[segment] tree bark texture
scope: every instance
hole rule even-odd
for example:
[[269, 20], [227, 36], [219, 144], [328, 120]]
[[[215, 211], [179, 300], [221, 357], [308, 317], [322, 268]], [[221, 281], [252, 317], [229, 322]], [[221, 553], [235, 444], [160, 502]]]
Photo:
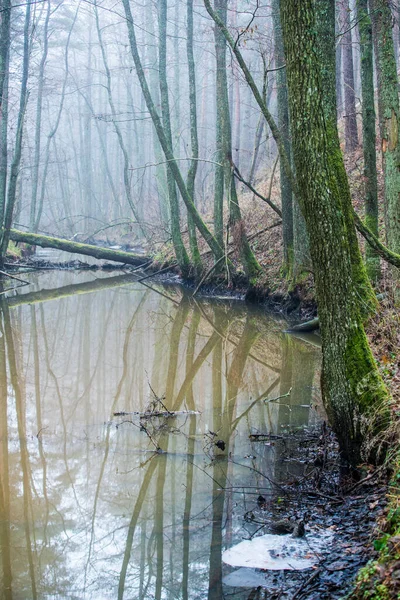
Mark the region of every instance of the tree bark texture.
[[[286, 69], [280, 69], [285, 64], [285, 59], [280, 18], [280, 4], [279, 0], [272, 0], [272, 9], [274, 36], [274, 53], [276, 66], [279, 68], [276, 73], [277, 103], [278, 113], [278, 123], [284, 144], [286, 153], [291, 163], [291, 156], [290, 131]], [[284, 271], [290, 276], [292, 272], [293, 264], [293, 250], [294, 240], [293, 217], [293, 194], [291, 182], [285, 171], [284, 164], [280, 160], [280, 185], [283, 227]]]
[[[357, 0], [357, 16], [360, 35], [362, 106], [363, 143], [364, 167], [365, 203], [365, 214], [366, 224], [376, 237], [379, 237], [378, 224], [378, 193], [376, 159], [376, 132], [375, 128], [376, 122], [374, 95], [373, 66], [373, 44], [371, 19], [368, 10], [368, 0]], [[380, 276], [380, 263], [378, 254], [367, 243], [365, 251], [367, 273], [372, 281], [376, 282]]]
[[[224, 197], [224, 162], [226, 154], [226, 146], [224, 120], [225, 116], [223, 103], [224, 87], [226, 90], [226, 46], [224, 37], [219, 28], [215, 25], [214, 33], [216, 60], [216, 143], [215, 164], [214, 199], [214, 225], [215, 237], [222, 248], [224, 244], [223, 201]], [[214, 0], [214, 6], [215, 10], [226, 26], [226, 9], [224, 12], [222, 0]]]
[[9, 232], [11, 227], [16, 199], [17, 182], [22, 153], [22, 144], [25, 116], [29, 93], [27, 88], [29, 72], [30, 46], [31, 24], [31, 7], [29, 3], [26, 8], [24, 28], [23, 59], [21, 84], [19, 108], [14, 153], [11, 165], [8, 186], [6, 207], [5, 205], [4, 219], [1, 224], [0, 247], [0, 266], [3, 265], [9, 241]]
[[[168, 9], [167, 0], [160, 0], [158, 4], [159, 12], [159, 77], [162, 120], [164, 130], [168, 146], [171, 153], [173, 152], [172, 135], [170, 113], [168, 84], [167, 83], [167, 15]], [[180, 208], [175, 179], [170, 164], [167, 164], [167, 181], [170, 212], [170, 223], [172, 240], [176, 257], [183, 274], [187, 276], [189, 267], [189, 259], [182, 238], [180, 227]]]
[[352, 32], [351, 21], [351, 13], [349, 5], [349, 0], [341, 0], [340, 10], [342, 34], [341, 44], [342, 48], [343, 79], [344, 91], [345, 113], [345, 138], [346, 152], [352, 153], [358, 147], [358, 136], [356, 112], [355, 91], [355, 84], [353, 60]]
[[[349, 229], [354, 227], [354, 221], [347, 218], [347, 212], [343, 211], [341, 178], [337, 171], [345, 172], [341, 152], [335, 152], [337, 131], [326, 118], [324, 107], [325, 98], [320, 55], [314, 51], [317, 46], [316, 1], [312, 0], [281, 0], [281, 14], [286, 56], [294, 158], [302, 211], [306, 221], [315, 276], [316, 291], [323, 344], [322, 390], [325, 403], [345, 457], [354, 464], [358, 464], [361, 456], [361, 446], [369, 437], [367, 422], [372, 419], [371, 429], [377, 430], [385, 424], [387, 392], [378, 371], [366, 338], [352, 260], [352, 253]], [[334, 77], [331, 93], [335, 95]]]
[[[199, 147], [197, 121], [196, 77], [194, 56], [193, 43], [193, 0], [187, 0], [187, 55], [188, 65], [189, 87], [190, 119], [191, 146], [192, 158], [188, 172], [187, 179], [187, 188], [189, 194], [195, 204], [195, 186], [199, 154]], [[200, 253], [197, 242], [196, 227], [193, 218], [188, 210], [187, 215], [189, 235], [189, 242], [192, 261], [196, 270], [201, 271], [202, 265]]]
[[371, 13], [375, 48], [378, 84], [378, 99], [382, 154], [383, 158], [385, 197], [385, 216], [387, 243], [390, 250], [400, 254], [400, 158], [399, 135], [399, 109], [398, 82], [392, 32], [392, 15], [389, 0], [370, 0]]
[[318, 5], [315, 10], [316, 26], [316, 45], [323, 97], [323, 103], [322, 108], [324, 112], [326, 128], [330, 131], [327, 140], [331, 157], [335, 157], [334, 164], [336, 168], [336, 184], [339, 188], [338, 192], [345, 221], [350, 248], [350, 253], [353, 270], [353, 279], [358, 290], [359, 297], [363, 299], [362, 309], [367, 316], [374, 309], [376, 304], [373, 291], [364, 266], [355, 229], [352, 203], [348, 179], [344, 168], [337, 127], [336, 83], [335, 78], [336, 71], [335, 66], [335, 5], [334, 0], [319, 0]]

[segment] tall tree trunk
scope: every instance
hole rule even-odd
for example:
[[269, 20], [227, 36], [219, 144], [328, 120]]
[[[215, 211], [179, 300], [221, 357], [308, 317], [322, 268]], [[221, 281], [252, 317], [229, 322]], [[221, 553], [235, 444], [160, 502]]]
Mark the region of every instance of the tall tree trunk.
[[[224, 86], [224, 78], [226, 81], [226, 53], [224, 37], [218, 27], [215, 27], [214, 33], [216, 60], [216, 143], [214, 181], [214, 228], [215, 236], [220, 246], [223, 247], [224, 241], [223, 207], [224, 191], [224, 171], [225, 149], [226, 142], [224, 138], [225, 133], [224, 124], [224, 108], [223, 104]], [[223, 10], [222, 5], [223, 0], [214, 0], [214, 6], [215, 10], [222, 20], [226, 23], [226, 15]]]
[[181, 117], [182, 119], [181, 110], [181, 96], [182, 92], [181, 87], [181, 81], [180, 48], [179, 44], [180, 40], [180, 25], [179, 21], [180, 11], [180, 0], [175, 0], [174, 13], [174, 42], [173, 46], [174, 56], [174, 67], [173, 82], [174, 92], [173, 99], [174, 129], [173, 136], [174, 140], [173, 145], [174, 152], [179, 156], [181, 152], [181, 144], [182, 128]]
[[32, 188], [30, 212], [30, 228], [33, 232], [35, 222], [37, 199], [39, 175], [40, 157], [41, 141], [42, 127], [41, 123], [42, 119], [42, 111], [44, 80], [45, 65], [47, 60], [49, 36], [48, 32], [51, 9], [51, 5], [50, 0], [47, 0], [47, 9], [44, 26], [43, 35], [43, 50], [39, 68], [38, 81], [38, 91], [36, 107], [35, 139], [34, 144], [34, 157], [32, 177]]
[[378, 84], [378, 103], [384, 174], [385, 198], [385, 216], [387, 243], [390, 250], [400, 254], [400, 158], [399, 135], [399, 110], [398, 81], [392, 34], [392, 17], [389, 0], [370, 0], [371, 14], [376, 55], [376, 61]]
[[94, 119], [100, 143], [104, 163], [105, 175], [109, 184], [112, 194], [114, 204], [120, 205], [120, 201], [118, 196], [110, 166], [107, 151], [107, 137], [102, 131], [100, 127], [100, 121], [96, 117], [93, 106], [90, 101], [80, 88], [76, 85], [78, 92], [86, 104], [91, 113], [93, 119]]
[[[6, 201], [7, 188], [8, 168], [8, 109], [9, 77], [8, 72], [3, 85], [0, 113], [0, 223], [3, 223]], [[8, 63], [6, 68], [8, 71]]]
[[[160, 0], [158, 5], [159, 9], [159, 80], [163, 126], [170, 152], [173, 152], [172, 136], [170, 115], [169, 96], [167, 80], [167, 4], [168, 0]], [[167, 177], [171, 230], [172, 240], [176, 257], [184, 276], [188, 274], [189, 266], [189, 259], [182, 238], [180, 227], [180, 213], [179, 200], [177, 192], [175, 179], [170, 165], [167, 163]]]
[[174, 156], [167, 139], [166, 134], [157, 111], [146, 80], [138, 51], [130, 4], [129, 0], [122, 0], [124, 8], [128, 30], [130, 47], [132, 56], [144, 98], [155, 128], [166, 159], [174, 177], [186, 206], [190, 211], [197, 227], [199, 231], [212, 251], [217, 260], [223, 256], [223, 250], [207, 227], [197, 210], [189, 194]]
[[97, 6], [95, 3], [94, 7], [97, 33], [103, 61], [107, 82], [106, 86], [109, 106], [110, 106], [113, 125], [123, 157], [123, 175], [126, 198], [142, 234], [146, 239], [146, 232], [141, 220], [138, 210], [133, 200], [132, 196], [130, 178], [130, 163], [127, 149], [123, 138], [122, 133], [117, 121], [117, 114], [114, 103], [112, 93], [111, 73], [109, 68], [101, 31], [98, 14]]
[[[86, 216], [85, 223], [86, 230], [89, 231], [90, 223], [90, 219], [94, 216], [93, 205], [93, 182], [92, 173], [93, 169], [92, 150], [92, 117], [89, 109], [85, 106], [84, 111], [83, 134], [83, 143], [82, 150], [83, 154], [81, 163], [82, 167], [82, 178], [84, 182], [85, 212]], [[86, 79], [85, 84], [89, 101], [92, 102], [92, 81], [93, 77], [92, 60], [92, 21], [89, 16], [88, 23], [88, 36], [87, 57], [85, 62], [86, 74]]]
[[[234, 170], [235, 166], [232, 160], [232, 132], [229, 105], [228, 92], [228, 86], [226, 64], [226, 43], [225, 38], [220, 30], [217, 27], [218, 35], [222, 37], [221, 47], [218, 46], [218, 52], [221, 52], [220, 61], [220, 65], [221, 69], [217, 69], [220, 82], [217, 86], [217, 109], [220, 113], [222, 132], [222, 148], [223, 152], [222, 159], [225, 180], [224, 182], [228, 198], [229, 220], [229, 227], [236, 247], [239, 253], [244, 270], [251, 283], [255, 284], [261, 269], [250, 247], [241, 213], [236, 187], [236, 180], [234, 176]], [[219, 5], [221, 18], [225, 25], [227, 18], [227, 0], [219, 0]]]
[[79, 4], [76, 11], [68, 33], [65, 50], [64, 61], [65, 71], [61, 94], [60, 102], [56, 119], [54, 124], [47, 137], [45, 152], [45, 158], [41, 184], [41, 189], [33, 231], [34, 233], [38, 231], [42, 215], [45, 195], [48, 169], [50, 158], [50, 148], [52, 140], [55, 136], [58, 130], [63, 110], [65, 100], [65, 96], [69, 75], [69, 47], [73, 29], [77, 19], [79, 8]]
[[[361, 447], [373, 430], [383, 426], [388, 415], [386, 409], [387, 393], [368, 345], [363, 325], [363, 320], [354, 269], [349, 231], [355, 227], [343, 207], [342, 196], [345, 171], [338, 140], [337, 129], [327, 118], [328, 112], [324, 106], [326, 99], [322, 76], [329, 63], [322, 64], [321, 54], [314, 51], [318, 44], [317, 36], [316, 5], [313, 0], [281, 0], [281, 14], [286, 56], [294, 157], [301, 207], [306, 221], [310, 242], [323, 344], [322, 390], [324, 399], [344, 455], [352, 464], [357, 465], [361, 457]], [[329, 1], [324, 17], [330, 20], [334, 4]], [[335, 83], [333, 75], [328, 103], [335, 94]], [[335, 57], [334, 44], [330, 51]], [[364, 427], [369, 422], [369, 431]], [[378, 423], [377, 414], [382, 419]]]
[[[158, 60], [156, 44], [154, 44], [155, 34], [154, 29], [152, 3], [147, 1], [146, 6], [146, 30], [148, 37], [146, 48], [147, 61], [149, 65], [149, 84], [150, 92], [157, 110], [160, 105], [160, 96], [158, 76]], [[157, 187], [161, 218], [164, 225], [167, 226], [170, 222], [170, 214], [166, 176], [166, 167], [163, 163], [164, 155], [155, 129], [152, 136], [153, 144], [153, 150], [157, 165], [156, 168], [156, 175]], [[140, 98], [144, 101], [143, 93]], [[146, 106], [143, 101], [143, 108]]]
[[[198, 165], [199, 151], [197, 120], [196, 78], [193, 45], [193, 0], [187, 0], [187, 57], [188, 63], [189, 85], [190, 119], [191, 146], [192, 158], [187, 177], [187, 189], [189, 194], [195, 204], [195, 184]], [[196, 236], [196, 227], [189, 210], [187, 216], [189, 235], [189, 241], [192, 261], [196, 270], [201, 271], [202, 264]]]
[[[291, 152], [290, 133], [289, 114], [287, 90], [286, 69], [280, 68], [285, 64], [285, 60], [282, 35], [279, 0], [272, 0], [272, 12], [274, 36], [274, 50], [275, 62], [278, 69], [276, 73], [277, 102], [278, 114], [278, 123], [288, 158], [291, 162]], [[289, 277], [292, 275], [293, 263], [293, 249], [294, 241], [293, 218], [293, 193], [290, 180], [281, 161], [280, 164], [280, 183], [282, 214], [283, 244], [284, 261], [283, 264], [284, 271]]]
[[[378, 200], [376, 158], [376, 133], [375, 126], [376, 122], [374, 98], [373, 65], [373, 50], [372, 25], [368, 9], [368, 0], [357, 0], [357, 16], [361, 46], [361, 71], [362, 105], [363, 141], [365, 194], [365, 214], [366, 224], [376, 237], [379, 237], [378, 222]], [[377, 281], [380, 276], [380, 263], [379, 256], [367, 243], [365, 250], [367, 273], [372, 281]]]
[[22, 153], [22, 147], [24, 124], [27, 103], [29, 94], [27, 89], [29, 70], [30, 46], [31, 24], [31, 5], [28, 3], [26, 7], [24, 30], [23, 57], [22, 74], [18, 118], [14, 154], [11, 165], [7, 196], [7, 200], [4, 215], [4, 219], [1, 224], [0, 247], [0, 267], [3, 268], [5, 258], [9, 241], [10, 230], [12, 223], [14, 208], [16, 199], [17, 183]]
[[[338, 114], [338, 118], [341, 118], [343, 111], [343, 97], [342, 74], [342, 39], [336, 44], [336, 93]], [[341, 29], [340, 24], [340, 7], [339, 2], [335, 2], [335, 33], [337, 38], [340, 33]]]
[[327, 127], [332, 133], [327, 137], [327, 141], [330, 146], [331, 157], [337, 156], [337, 167], [336, 178], [337, 184], [340, 188], [341, 208], [344, 214], [347, 225], [347, 233], [350, 246], [350, 254], [353, 267], [353, 276], [360, 298], [364, 298], [363, 310], [366, 316], [374, 309], [375, 301], [374, 294], [363, 263], [354, 224], [353, 210], [347, 174], [342, 167], [343, 162], [337, 127], [337, 118], [335, 68], [335, 9], [333, 0], [319, 0], [318, 10], [316, 14], [317, 42], [317, 49], [319, 60], [319, 65], [324, 102], [322, 106]]
[[7, 176], [8, 156], [8, 93], [9, 71], [10, 35], [11, 0], [1, 0], [0, 6], [1, 10], [0, 16], [1, 20], [0, 33], [0, 224], [3, 223], [6, 201]]
[[349, 6], [349, 0], [341, 0], [341, 9], [342, 43], [343, 72], [345, 107], [345, 137], [346, 151], [350, 153], [354, 152], [358, 145], [358, 136], [355, 99], [355, 82], [354, 77], [353, 54], [352, 40], [351, 13]]

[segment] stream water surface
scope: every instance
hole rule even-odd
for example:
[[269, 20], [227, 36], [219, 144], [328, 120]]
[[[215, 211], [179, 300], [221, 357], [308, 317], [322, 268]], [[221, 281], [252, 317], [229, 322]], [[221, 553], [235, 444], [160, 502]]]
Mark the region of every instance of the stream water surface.
[[[8, 600], [43, 599], [194, 599], [249, 598], [249, 590], [231, 587], [233, 569], [222, 562], [223, 551], [250, 536], [244, 516], [260, 493], [270, 502], [279, 502], [279, 490], [268, 481], [285, 482], [300, 470], [299, 464], [286, 458], [279, 443], [273, 441], [283, 433], [315, 424], [321, 417], [318, 382], [319, 349], [283, 333], [285, 322], [236, 301], [193, 299], [181, 289], [172, 287], [152, 289], [134, 281], [133, 276], [67, 272], [51, 272], [29, 276], [31, 284], [10, 294], [1, 304], [0, 364], [0, 598]], [[135, 412], [145, 411], [156, 395], [170, 411], [180, 411], [174, 418], [141, 419]], [[259, 432], [272, 434], [272, 440], [253, 442], [248, 435]], [[292, 387], [291, 395], [276, 401], [263, 402], [287, 394]]]

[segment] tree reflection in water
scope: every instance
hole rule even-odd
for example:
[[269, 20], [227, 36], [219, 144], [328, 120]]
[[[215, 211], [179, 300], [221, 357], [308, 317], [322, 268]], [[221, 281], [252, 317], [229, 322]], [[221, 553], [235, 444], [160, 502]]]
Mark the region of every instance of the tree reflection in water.
[[[51, 273], [40, 280], [47, 290], [17, 295], [1, 302], [0, 343], [0, 524], [1, 571], [0, 597], [6, 600], [50, 597], [96, 598], [170, 598], [219, 600], [223, 595], [223, 574], [229, 570], [221, 561], [222, 550], [243, 537], [243, 516], [249, 499], [236, 486], [267, 486], [266, 480], [252, 468], [281, 480], [288, 476], [278, 449], [250, 443], [249, 432], [257, 430], [276, 432], [288, 427], [307, 425], [318, 417], [308, 406], [315, 398], [313, 382], [320, 355], [314, 349], [281, 333], [285, 324], [240, 304], [193, 300], [178, 289], [151, 290], [123, 276], [93, 281], [93, 274], [80, 274], [81, 284], [72, 273]], [[172, 411], [200, 411], [198, 415], [183, 415], [159, 421], [153, 429], [163, 453], [155, 453], [136, 416], [114, 417], [115, 412], [143, 411], [151, 396], [150, 385]], [[225, 444], [224, 452], [214, 447], [210, 455], [204, 454], [204, 435], [213, 430]], [[294, 390], [287, 403], [263, 403], [263, 398], [285, 393], [291, 386]], [[236, 598], [247, 598], [249, 591], [237, 592]]]

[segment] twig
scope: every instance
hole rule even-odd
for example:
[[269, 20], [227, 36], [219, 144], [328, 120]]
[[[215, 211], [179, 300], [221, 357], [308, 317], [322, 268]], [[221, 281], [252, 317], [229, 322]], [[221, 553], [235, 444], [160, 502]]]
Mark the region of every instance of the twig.
[[252, 471], [260, 475], [265, 479], [272, 485], [274, 486], [281, 491], [281, 493], [285, 495], [289, 495], [289, 492], [279, 484], [264, 473], [257, 469], [248, 465], [243, 464], [239, 462], [229, 459], [229, 463], [230, 462], [237, 465], [241, 467], [247, 468]]
[[327, 499], [331, 501], [332, 503], [337, 504], [343, 504], [344, 500], [344, 499], [338, 496], [334, 497], [314, 490], [312, 491], [307, 491], [306, 494], [310, 496], [315, 496]]
[[24, 284], [24, 285], [28, 285], [31, 283], [18, 277], [10, 274], [4, 271], [1, 271], [0, 269], [0, 275], [2, 275], [18, 281]]
[[172, 269], [177, 266], [178, 266], [178, 263], [173, 263], [173, 264], [163, 268], [158, 271], [154, 273], [152, 273], [144, 277], [138, 279], [138, 282], [141, 282], [145, 280], [150, 278], [167, 271]]
[[386, 463], [385, 463], [381, 465], [381, 466], [374, 470], [374, 472], [370, 474], [361, 480], [355, 483], [354, 485], [347, 489], [346, 488], [344, 493], [349, 494], [353, 491], [358, 487], [361, 486], [371, 480], [381, 471], [388, 466], [387, 465]]
[[225, 260], [226, 256], [225, 253], [223, 256], [218, 259], [206, 273], [202, 278], [193, 293], [193, 296], [195, 296], [204, 282], [211, 274], [222, 261]]
[[288, 393], [282, 395], [275, 398], [269, 399], [264, 399], [264, 401], [265, 403], [270, 402], [275, 402], [283, 398], [289, 397], [290, 396], [292, 391], [292, 386], [288, 392]]
[[281, 221], [276, 221], [276, 222], [269, 226], [249, 236], [248, 237], [248, 241], [250, 241], [262, 234], [278, 226], [282, 225], [283, 222]]
[[148, 163], [142, 166], [128, 169], [131, 171], [135, 171], [149, 168], [150, 167], [155, 167], [161, 165], [167, 164], [171, 162], [186, 161], [194, 161], [208, 163], [219, 166], [224, 166], [220, 163], [207, 159], [201, 158], [189, 157], [181, 158], [175, 157], [174, 159], [170, 159], [155, 163]]
[[256, 5], [256, 7], [253, 13], [249, 23], [247, 25], [242, 31], [238, 33], [237, 38], [235, 42], [235, 47], [237, 46], [240, 40], [240, 38], [246, 34], [253, 22], [256, 17], [256, 14], [259, 7], [259, 0], [257, 0]]
[[321, 569], [317, 569], [307, 580], [303, 582], [292, 597], [292, 600], [294, 600], [299, 597], [302, 592], [317, 576], [321, 573]]
[[[276, 221], [276, 222], [269, 226], [248, 236], [248, 241], [250, 241], [272, 229], [278, 226], [282, 225], [282, 221]], [[212, 252], [213, 251], [209, 250], [201, 254], [202, 257], [204, 257], [212, 253]], [[228, 243], [231, 247], [232, 243], [232, 242]], [[231, 251], [227, 254], [229, 255], [233, 252]]]
[[247, 187], [259, 198], [266, 203], [282, 218], [282, 212], [276, 204], [270, 199], [270, 195], [271, 191], [274, 174], [277, 163], [277, 160], [274, 165], [273, 171], [271, 177], [270, 185], [269, 198], [262, 195], [248, 182], [244, 179], [236, 167], [234, 169], [234, 174], [236, 178], [240, 181]]
[[280, 435], [275, 435], [267, 433], [262, 433], [256, 434], [258, 433], [253, 433], [249, 435], [249, 439], [252, 440], [262, 441], [267, 440], [279, 440], [284, 439], [284, 436]]
[[139, 425], [138, 425], [131, 420], [124, 420], [116, 426], [117, 428], [121, 425], [125, 423], [127, 423], [131, 424], [136, 427], [141, 431], [144, 431], [156, 449], [157, 453], [162, 451], [160, 447], [156, 441], [153, 438], [150, 433], [147, 429], [143, 424]]

